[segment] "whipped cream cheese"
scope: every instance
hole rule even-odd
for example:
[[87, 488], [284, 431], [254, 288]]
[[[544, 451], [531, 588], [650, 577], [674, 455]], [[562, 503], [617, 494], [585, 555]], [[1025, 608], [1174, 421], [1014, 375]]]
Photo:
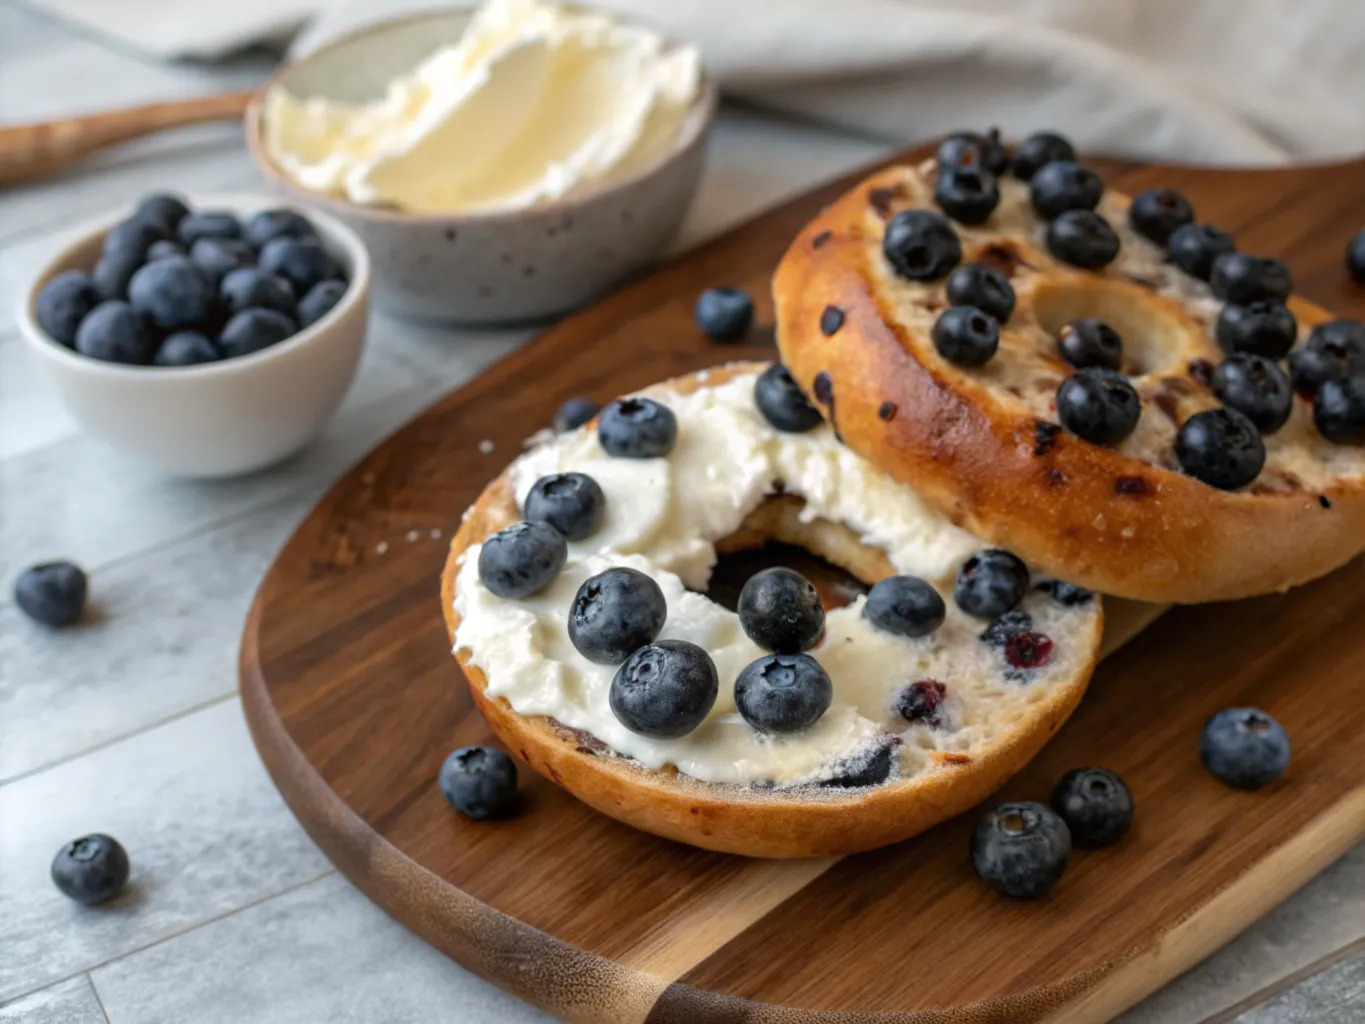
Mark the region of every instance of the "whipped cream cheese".
[[410, 73], [392, 80], [381, 100], [358, 104], [295, 96], [279, 85], [271, 89], [265, 101], [265, 144], [273, 160], [301, 186], [367, 204], [389, 204], [419, 212], [514, 210], [553, 200], [644, 167], [668, 149], [698, 92], [701, 73], [698, 53], [690, 47], [672, 46], [651, 30], [619, 24], [604, 15], [527, 0], [488, 0], [473, 16], [459, 43], [438, 50]]
[[[615, 459], [604, 453], [593, 431], [580, 429], [522, 455], [510, 472], [519, 505], [537, 478], [555, 472], [579, 471], [594, 477], [606, 496], [606, 519], [597, 534], [569, 545], [568, 564], [548, 589], [515, 602], [494, 597], [478, 579], [478, 545], [466, 551], [455, 587], [456, 643], [487, 676], [487, 694], [504, 697], [519, 714], [549, 716], [656, 770], [669, 764], [701, 782], [793, 786], [827, 779], [897, 734], [900, 777], [936, 768], [935, 752], [975, 749], [1094, 657], [1098, 600], [1071, 610], [1034, 591], [1022, 606], [1057, 644], [1052, 662], [1022, 678], [1008, 678], [1001, 653], [976, 639], [985, 624], [962, 615], [951, 598], [951, 582], [960, 564], [985, 545], [932, 511], [912, 492], [848, 451], [826, 425], [804, 434], [778, 433], [761, 415], [752, 400], [756, 374], [744, 374], [686, 395], [661, 387], [644, 392], [672, 409], [680, 423], [678, 441], [667, 459]], [[811, 653], [829, 673], [835, 690], [832, 706], [811, 728], [790, 736], [757, 733], [736, 711], [732, 684], [744, 666], [766, 654], [744, 635], [736, 615], [701, 594], [716, 558], [714, 542], [735, 531], [781, 482], [784, 492], [805, 498], [803, 516], [843, 522], [885, 553], [896, 570], [932, 581], [946, 597], [947, 620], [931, 637], [907, 639], [877, 630], [860, 615], [864, 600], [828, 613], [824, 639]], [[669, 613], [660, 638], [688, 640], [708, 651], [720, 678], [720, 695], [706, 722], [682, 739], [658, 740], [626, 730], [610, 710], [608, 695], [616, 667], [590, 663], [571, 645], [566, 626], [573, 597], [584, 580], [613, 566], [627, 566], [651, 575], [665, 594]], [[937, 679], [947, 686], [944, 726], [908, 725], [893, 707], [896, 696], [909, 682]]]

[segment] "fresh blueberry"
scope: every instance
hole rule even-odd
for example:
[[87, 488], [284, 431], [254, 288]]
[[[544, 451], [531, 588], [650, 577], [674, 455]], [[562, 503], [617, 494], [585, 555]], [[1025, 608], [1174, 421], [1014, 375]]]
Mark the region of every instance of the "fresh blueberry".
[[935, 189], [935, 202], [946, 214], [958, 222], [968, 225], [978, 225], [986, 221], [997, 207], [1000, 197], [996, 177], [980, 166], [970, 166], [940, 168]]
[[603, 521], [606, 501], [603, 491], [593, 478], [583, 473], [570, 472], [550, 475], [539, 478], [530, 489], [524, 502], [524, 515], [527, 520], [547, 523], [572, 541], [582, 540], [596, 532]]
[[1046, 897], [1065, 872], [1071, 848], [1071, 836], [1064, 820], [1043, 804], [1032, 802], [1005, 803], [986, 814], [975, 827], [971, 841], [971, 854], [974, 871], [982, 880], [1003, 895], [1021, 899], [1037, 899]]
[[799, 731], [815, 723], [831, 705], [833, 694], [832, 682], [822, 666], [808, 654], [768, 654], [742, 669], [735, 683], [734, 692], [737, 707], [742, 717], [756, 730], [767, 733], [785, 733]]
[[1011, 170], [1015, 177], [1029, 182], [1043, 166], [1054, 161], [1074, 162], [1077, 155], [1075, 148], [1068, 138], [1054, 132], [1040, 131], [1025, 138], [1015, 149], [1011, 163]]
[[544, 589], [557, 577], [567, 558], [567, 545], [563, 535], [546, 524], [522, 521], [507, 527], [490, 537], [482, 546], [478, 560], [478, 576], [490, 592], [504, 599], [518, 599], [533, 595]]
[[1214, 369], [1211, 380], [1211, 386], [1223, 405], [1241, 413], [1249, 419], [1263, 435], [1272, 433], [1284, 425], [1291, 412], [1293, 393], [1289, 378], [1276, 362], [1262, 356], [1247, 354], [1237, 354], [1230, 357]]
[[1333, 442], [1358, 444], [1365, 442], [1365, 374], [1359, 374], [1344, 380], [1329, 380], [1320, 385], [1314, 398], [1313, 409], [1314, 422], [1319, 432]]
[[1297, 336], [1297, 323], [1294, 316], [1282, 302], [1267, 299], [1254, 301], [1247, 305], [1226, 304], [1222, 307], [1217, 322], [1215, 332], [1221, 347], [1229, 353], [1248, 353], [1275, 359], [1281, 358], [1289, 352]]
[[305, 217], [294, 210], [286, 209], [272, 209], [259, 212], [248, 218], [243, 227], [243, 236], [248, 243], [256, 249], [260, 249], [268, 242], [278, 237], [307, 238], [317, 238], [318, 234], [313, 224]]
[[331, 278], [314, 285], [298, 302], [297, 313], [300, 329], [308, 327], [325, 317], [337, 304], [346, 293], [348, 286], [346, 281], [336, 278]]
[[987, 135], [966, 131], [956, 132], [946, 137], [940, 144], [935, 154], [939, 170], [971, 166], [979, 167], [994, 175], [1003, 174], [1009, 167], [1009, 155], [999, 138], [998, 130], [992, 129]]
[[1115, 445], [1132, 433], [1141, 416], [1141, 401], [1130, 383], [1119, 374], [1100, 366], [1078, 370], [1058, 387], [1056, 398], [1058, 420], [1064, 428], [1085, 440], [1098, 445]]
[[151, 359], [156, 347], [155, 339], [149, 334], [142, 317], [126, 302], [114, 300], [104, 302], [85, 317], [78, 328], [75, 347], [77, 351], [89, 357], [105, 361], [130, 364], [147, 364]]
[[229, 271], [222, 279], [219, 288], [219, 297], [230, 315], [252, 307], [272, 309], [285, 314], [293, 314], [295, 310], [295, 297], [292, 285], [285, 278], [272, 274], [268, 274], [255, 267], [243, 267]]
[[1050, 802], [1053, 809], [1066, 824], [1075, 846], [1085, 848], [1106, 847], [1118, 842], [1131, 830], [1134, 808], [1131, 792], [1119, 776], [1102, 768], [1073, 769], [1064, 774], [1053, 789]]
[[1082, 269], [1097, 270], [1109, 264], [1117, 257], [1120, 247], [1119, 238], [1105, 218], [1092, 210], [1078, 209], [1063, 212], [1047, 227], [1046, 242], [1049, 252], [1058, 259]]
[[978, 636], [981, 641], [994, 648], [1003, 649], [1010, 638], [1033, 630], [1034, 620], [1029, 612], [1016, 608], [1003, 614], [991, 622]]
[[666, 600], [658, 584], [646, 574], [627, 567], [614, 567], [584, 581], [576, 593], [568, 619], [568, 635], [575, 648], [588, 660], [602, 664], [619, 664], [640, 648], [653, 642], [664, 625], [667, 615]]
[[1244, 305], [1261, 300], [1274, 300], [1282, 302], [1288, 298], [1293, 289], [1292, 275], [1288, 267], [1280, 260], [1257, 257], [1237, 251], [1217, 256], [1213, 261], [1209, 280], [1210, 286], [1216, 296], [1226, 302]]
[[55, 855], [50, 872], [53, 883], [65, 896], [85, 905], [94, 905], [114, 899], [126, 886], [130, 873], [130, 862], [126, 851], [116, 839], [104, 834], [96, 833], [82, 837], [64, 845]]
[[59, 561], [36, 565], [22, 572], [14, 583], [14, 596], [17, 606], [32, 620], [52, 628], [61, 628], [76, 623], [84, 612], [88, 589], [87, 577], [81, 569], [70, 562]]
[[185, 255], [185, 249], [179, 242], [169, 239], [162, 239], [152, 244], [147, 251], [145, 261], [150, 262], [171, 257]]
[[227, 358], [244, 356], [263, 350], [297, 333], [297, 324], [288, 316], [273, 309], [251, 308], [237, 313], [230, 318], [218, 337], [218, 344]]
[[992, 317], [974, 305], [949, 306], [940, 314], [931, 331], [931, 337], [935, 348], [942, 357], [959, 366], [974, 367], [983, 365], [995, 355], [999, 344], [999, 323]]
[[1097, 367], [1117, 371], [1121, 365], [1123, 349], [1121, 336], [1114, 328], [1096, 318], [1086, 317], [1064, 326], [1058, 336], [1058, 346], [1060, 354], [1065, 361], [1077, 368]]
[[937, 727], [943, 724], [942, 704], [946, 693], [945, 684], [934, 680], [922, 680], [909, 684], [895, 699], [895, 711], [909, 723], [921, 722], [931, 727]]
[[1263, 468], [1266, 455], [1264, 444], [1254, 424], [1243, 414], [1231, 409], [1220, 408], [1197, 413], [1183, 423], [1177, 432], [1174, 449], [1177, 461], [1182, 471], [1208, 485], [1225, 490], [1235, 490], [1253, 481]]
[[199, 331], [183, 330], [168, 335], [159, 345], [153, 358], [153, 365], [167, 367], [188, 366], [221, 360], [224, 356], [215, 343]]
[[1365, 326], [1358, 321], [1342, 319], [1320, 324], [1313, 329], [1304, 344], [1290, 352], [1291, 380], [1296, 391], [1309, 395], [1314, 394], [1320, 385], [1329, 380], [1342, 380], [1365, 371]]
[[897, 274], [910, 280], [925, 281], [941, 278], [961, 261], [962, 253], [960, 240], [946, 218], [939, 214], [924, 209], [909, 209], [896, 214], [887, 224], [883, 238], [883, 252]]
[[289, 280], [298, 294], [304, 294], [315, 285], [336, 275], [336, 266], [330, 255], [316, 238], [277, 237], [264, 245], [260, 251], [258, 265], [266, 272], [281, 275]]
[[198, 326], [206, 322], [214, 310], [216, 299], [214, 284], [193, 260], [180, 256], [157, 261], [146, 265], [135, 273], [129, 284], [129, 300], [133, 308], [157, 328], [167, 331]]
[[1208, 280], [1215, 260], [1222, 255], [1234, 252], [1235, 246], [1231, 236], [1213, 225], [1190, 222], [1175, 229], [1168, 238], [1167, 245], [1170, 260], [1188, 274], [1201, 280]]
[[721, 342], [732, 342], [741, 339], [748, 330], [752, 322], [754, 313], [753, 302], [746, 291], [733, 287], [715, 287], [704, 290], [697, 301], [694, 312], [695, 321], [700, 329], [711, 339]]
[[1015, 292], [1008, 279], [995, 268], [985, 264], [974, 263], [958, 266], [948, 276], [945, 288], [947, 299], [952, 306], [974, 306], [992, 317], [1000, 324], [1005, 324], [1014, 311], [1016, 300]]
[[1066, 607], [1074, 607], [1090, 603], [1094, 597], [1094, 592], [1071, 583], [1060, 580], [1048, 580], [1040, 583], [1037, 589], [1050, 595], [1053, 600]]
[[438, 779], [441, 792], [453, 808], [471, 819], [491, 819], [508, 817], [515, 808], [517, 801], [517, 772], [513, 760], [501, 750], [484, 746], [469, 746], [454, 750], [443, 762]]
[[678, 427], [676, 417], [669, 408], [651, 399], [642, 397], [629, 397], [614, 401], [603, 409], [598, 419], [598, 436], [603, 449], [615, 457], [641, 459], [665, 457], [670, 453], [677, 439]]
[[1039, 168], [1030, 181], [1030, 204], [1039, 217], [1052, 220], [1069, 211], [1093, 210], [1102, 198], [1104, 190], [1103, 182], [1096, 172], [1071, 160], [1055, 160]]
[[880, 630], [905, 637], [923, 637], [936, 631], [944, 622], [946, 611], [944, 601], [935, 589], [923, 580], [912, 576], [889, 576], [875, 583], [868, 593], [862, 612], [863, 617]]
[[91, 274], [93, 281], [103, 298], [107, 300], [127, 298], [129, 285], [132, 277], [142, 266], [144, 262], [143, 258], [135, 253], [106, 253], [97, 260]]
[[[216, 286], [231, 272], [238, 269], [254, 267], [257, 255], [247, 243], [239, 239], [202, 238], [195, 242], [190, 251], [191, 258], [200, 267]], [[287, 312], [293, 312], [292, 307]]]
[[575, 429], [587, 423], [597, 414], [598, 406], [593, 400], [584, 396], [578, 396], [566, 400], [555, 413], [552, 423], [555, 432], [562, 433]]
[[69, 347], [74, 346], [77, 330], [81, 321], [102, 301], [101, 293], [89, 275], [77, 270], [69, 270], [56, 275], [41, 289], [36, 302], [36, 317], [40, 326], [54, 340]]
[[609, 693], [609, 704], [616, 718], [628, 729], [638, 734], [658, 739], [675, 739], [692, 732], [706, 719], [718, 695], [718, 673], [710, 656], [700, 647], [683, 640], [663, 640], [635, 650], [615, 673]]
[[785, 567], [772, 567], [756, 573], [745, 583], [739, 598], [737, 611], [741, 627], [751, 640], [764, 649], [780, 653], [796, 653], [809, 649], [818, 641], [824, 629], [825, 615], [819, 595], [812, 583], [799, 573]]
[[1200, 743], [1200, 758], [1205, 768], [1219, 780], [1232, 787], [1250, 791], [1257, 790], [1279, 779], [1287, 768], [1291, 752], [1290, 738], [1279, 722], [1266, 712], [1250, 707], [1224, 709], [1212, 716], [1205, 726]]
[[1147, 190], [1139, 194], [1133, 199], [1129, 212], [1129, 224], [1136, 232], [1159, 245], [1167, 245], [1173, 232], [1182, 227], [1193, 222], [1194, 212], [1192, 204], [1181, 192], [1170, 188], [1159, 187]]
[[189, 213], [177, 224], [177, 234], [183, 245], [190, 247], [201, 238], [241, 238], [241, 225], [235, 215], [227, 211], [198, 211]]
[[784, 365], [774, 363], [758, 377], [755, 384], [755, 403], [766, 420], [779, 431], [791, 433], [802, 433], [813, 429], [823, 422], [820, 412], [806, 397]]
[[988, 549], [971, 556], [958, 571], [954, 591], [954, 600], [962, 611], [978, 619], [995, 620], [1015, 608], [1023, 598], [1028, 588], [1029, 574], [1027, 567], [1018, 557], [1002, 549]]
[[103, 242], [103, 253], [133, 256], [139, 259], [143, 259], [152, 244], [169, 236], [169, 232], [161, 225], [153, 221], [145, 220], [135, 215], [116, 224], [106, 235]]
[[1349, 242], [1346, 251], [1345, 262], [1349, 275], [1356, 283], [1365, 284], [1365, 229], [1361, 229]]
[[136, 208], [134, 216], [157, 223], [164, 228], [168, 236], [174, 234], [180, 222], [190, 211], [182, 197], [172, 193], [156, 193], [144, 197]]

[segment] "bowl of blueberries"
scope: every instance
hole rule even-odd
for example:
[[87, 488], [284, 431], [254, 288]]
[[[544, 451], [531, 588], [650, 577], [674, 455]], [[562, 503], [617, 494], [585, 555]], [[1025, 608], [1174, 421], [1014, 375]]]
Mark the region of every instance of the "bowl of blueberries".
[[72, 415], [83, 428], [116, 449], [178, 476], [217, 477], [253, 472], [292, 455], [313, 439], [339, 405], [355, 374], [367, 329], [371, 262], [357, 234], [330, 216], [280, 207], [277, 198], [249, 195], [179, 196], [162, 192], [88, 226], [37, 276], [19, 311], [21, 333]]

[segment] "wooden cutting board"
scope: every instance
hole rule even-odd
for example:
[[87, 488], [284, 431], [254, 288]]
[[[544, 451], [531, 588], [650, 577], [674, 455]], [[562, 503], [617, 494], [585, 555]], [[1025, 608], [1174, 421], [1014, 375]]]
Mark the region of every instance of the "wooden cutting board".
[[[1044, 799], [1063, 770], [1099, 762], [1127, 779], [1139, 807], [1133, 835], [1112, 850], [1078, 853], [1051, 900], [1030, 904], [1000, 900], [972, 876], [967, 855], [970, 815], [892, 848], [842, 859], [770, 863], [705, 852], [636, 832], [596, 813], [525, 770], [525, 812], [507, 823], [469, 823], [448, 809], [433, 780], [450, 748], [491, 739], [450, 654], [436, 592], [445, 548], [463, 510], [567, 397], [585, 392], [599, 399], [731, 358], [772, 355], [768, 278], [782, 250], [804, 221], [856, 177], [790, 202], [562, 323], [421, 415], [346, 474], [302, 524], [265, 577], [246, 626], [241, 656], [241, 692], [257, 748], [286, 800], [324, 852], [375, 902], [448, 955], [521, 996], [575, 1022], [997, 1022], [1106, 1020], [1217, 948], [1365, 835], [1365, 559], [1288, 595], [1171, 611], [1102, 665], [1079, 711], [1035, 761], [1003, 789], [1002, 798]], [[1348, 234], [1365, 223], [1365, 164], [1257, 172], [1158, 168], [1101, 162], [1109, 184], [1130, 192], [1161, 183], [1187, 190], [1205, 219], [1233, 231], [1243, 249], [1287, 259], [1305, 295], [1344, 314], [1365, 315], [1365, 293], [1347, 282], [1341, 260]], [[1201, 726], [1212, 712], [1234, 703], [1264, 706], [1284, 722], [1296, 746], [1287, 778], [1258, 795], [1232, 791], [1206, 775], [1196, 757]], [[716, 347], [691, 325], [692, 302], [705, 285], [740, 284], [756, 297], [759, 325], [744, 346]]]

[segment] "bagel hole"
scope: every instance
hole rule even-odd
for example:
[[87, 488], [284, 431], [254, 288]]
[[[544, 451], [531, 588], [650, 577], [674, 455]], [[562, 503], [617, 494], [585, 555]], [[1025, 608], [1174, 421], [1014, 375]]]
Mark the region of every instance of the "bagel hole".
[[[1083, 280], [1039, 280], [1033, 295], [1033, 308], [1040, 327], [1055, 340], [1068, 325], [1085, 318], [1094, 318], [1107, 324], [1119, 333], [1123, 346], [1122, 372], [1128, 376], [1141, 376], [1184, 367], [1191, 327], [1177, 304], [1138, 285], [1124, 281], [1088, 277]], [[1051, 354], [1060, 357], [1055, 344]]]
[[759, 572], [774, 567], [785, 567], [800, 573], [814, 585], [823, 606], [828, 611], [849, 605], [869, 588], [858, 578], [803, 548], [777, 541], [768, 541], [758, 547], [733, 550], [719, 556], [710, 578], [705, 594], [709, 599], [733, 612], [737, 612], [740, 593], [748, 580]]

